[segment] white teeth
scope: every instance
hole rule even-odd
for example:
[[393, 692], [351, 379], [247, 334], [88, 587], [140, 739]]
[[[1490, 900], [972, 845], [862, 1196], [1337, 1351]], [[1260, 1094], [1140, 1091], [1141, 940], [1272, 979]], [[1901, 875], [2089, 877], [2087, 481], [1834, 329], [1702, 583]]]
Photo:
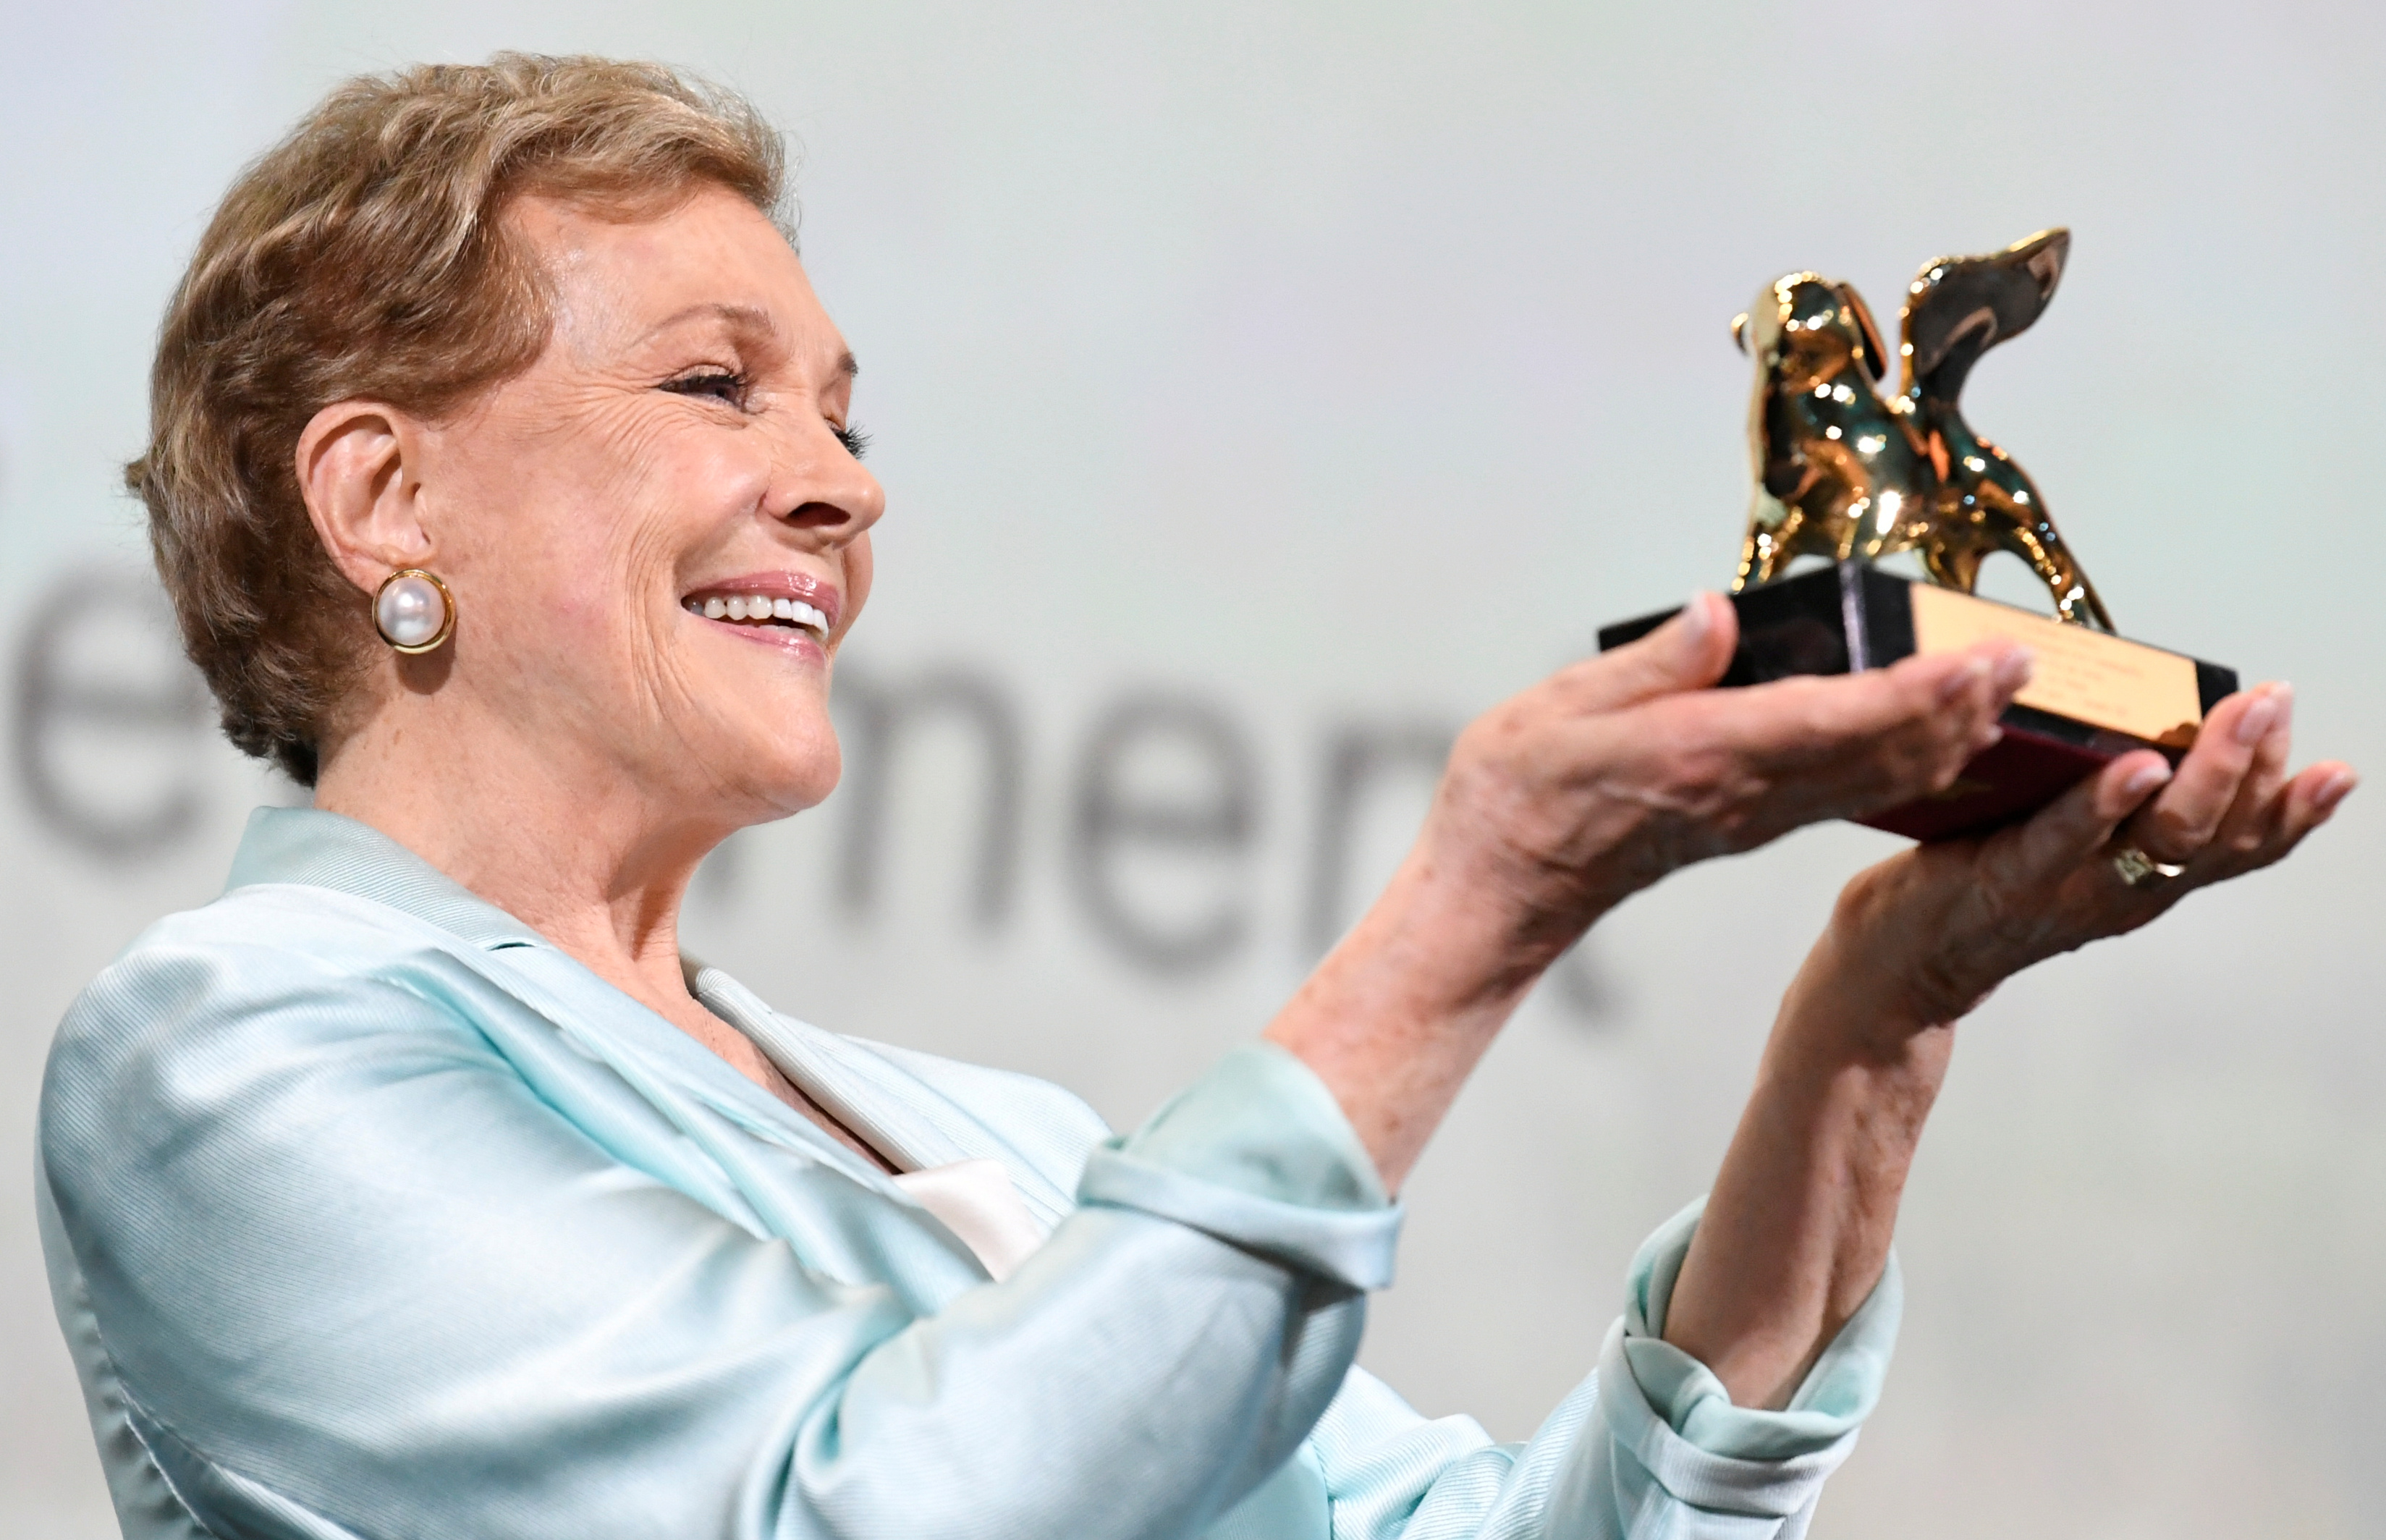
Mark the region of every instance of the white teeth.
[[758, 595], [715, 596], [684, 601], [685, 607], [709, 619], [750, 621], [780, 621], [811, 629], [825, 634], [829, 627], [824, 611], [799, 599]]

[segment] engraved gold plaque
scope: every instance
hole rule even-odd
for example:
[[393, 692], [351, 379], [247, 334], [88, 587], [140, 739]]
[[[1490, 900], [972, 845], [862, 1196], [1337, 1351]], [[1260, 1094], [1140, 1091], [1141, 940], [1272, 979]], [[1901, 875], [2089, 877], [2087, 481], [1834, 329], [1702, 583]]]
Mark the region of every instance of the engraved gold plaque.
[[1984, 640], [2005, 639], [2028, 646], [2036, 656], [2032, 680], [2015, 698], [2022, 706], [2064, 716], [2164, 746], [2183, 748], [2191, 744], [2203, 716], [2195, 661], [2189, 657], [1928, 584], [1915, 584], [1910, 595], [1916, 653], [1957, 652]]

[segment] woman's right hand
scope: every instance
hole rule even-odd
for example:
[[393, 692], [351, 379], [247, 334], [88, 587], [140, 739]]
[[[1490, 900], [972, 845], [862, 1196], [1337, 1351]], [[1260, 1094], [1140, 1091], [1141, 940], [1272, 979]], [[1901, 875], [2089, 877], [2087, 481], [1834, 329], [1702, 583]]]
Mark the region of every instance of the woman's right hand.
[[1806, 823], [1878, 811], [1945, 789], [1968, 759], [1997, 740], [1997, 717], [2028, 677], [2029, 655], [2013, 645], [1903, 660], [1890, 669], [1834, 677], [1796, 677], [1746, 689], [1707, 690], [1728, 666], [1737, 640], [1736, 611], [1720, 595], [1700, 595], [1666, 625], [1634, 644], [1569, 668], [1479, 718], [1459, 738], [1422, 841], [1447, 871], [1467, 873], [1479, 899], [1511, 919], [1519, 963], [1554, 958], [1604, 909], [1686, 864], [1752, 848]]
[[2028, 653], [2008, 644], [1904, 660], [1886, 670], [1713, 691], [1738, 642], [1735, 611], [1720, 595], [1702, 595], [1647, 638], [1570, 667], [1489, 711], [1462, 732], [1419, 840], [1378, 902], [1329, 956], [1269, 1030], [1268, 1037], [1304, 1058], [1336, 1093], [1389, 1184], [1397, 1186], [1484, 1048], [1527, 987], [1603, 910], [1681, 866], [1756, 846], [1804, 823], [1877, 811], [1944, 789], [1971, 757], [1995, 740], [1997, 717], [2028, 676]]

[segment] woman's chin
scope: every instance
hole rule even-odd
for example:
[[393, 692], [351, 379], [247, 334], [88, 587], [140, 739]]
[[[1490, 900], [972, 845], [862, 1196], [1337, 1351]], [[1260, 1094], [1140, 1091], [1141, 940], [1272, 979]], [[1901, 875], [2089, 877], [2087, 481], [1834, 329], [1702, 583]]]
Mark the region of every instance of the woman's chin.
[[825, 678], [757, 680], [717, 670], [710, 678], [684, 679], [676, 694], [678, 709], [665, 708], [645, 750], [634, 754], [633, 775], [658, 810], [697, 811], [738, 826], [783, 818], [816, 806], [836, 787], [841, 769], [841, 749], [829, 711]]
[[840, 757], [835, 737], [824, 733], [822, 740], [791, 752], [787, 744], [750, 745], [738, 757], [739, 769], [717, 778], [734, 807], [733, 820], [742, 824], [770, 821], [805, 811], [822, 803], [835, 789], [840, 774]]

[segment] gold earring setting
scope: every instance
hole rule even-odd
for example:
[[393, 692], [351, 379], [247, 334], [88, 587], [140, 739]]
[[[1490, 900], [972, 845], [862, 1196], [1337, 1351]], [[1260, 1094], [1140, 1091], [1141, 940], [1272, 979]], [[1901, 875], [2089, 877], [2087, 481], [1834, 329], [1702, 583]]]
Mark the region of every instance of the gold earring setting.
[[374, 597], [373, 612], [376, 628], [382, 639], [397, 653], [421, 656], [444, 645], [453, 632], [456, 618], [455, 600], [444, 582], [430, 571], [408, 568], [392, 573], [381, 585]]

